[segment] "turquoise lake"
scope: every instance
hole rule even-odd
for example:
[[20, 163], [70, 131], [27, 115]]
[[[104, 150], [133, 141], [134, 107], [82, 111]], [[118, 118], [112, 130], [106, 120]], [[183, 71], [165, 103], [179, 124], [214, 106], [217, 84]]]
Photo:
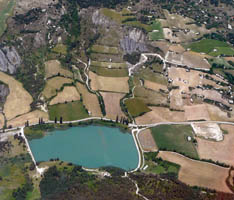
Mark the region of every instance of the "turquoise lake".
[[136, 168], [139, 160], [138, 153], [134, 140], [131, 134], [121, 132], [120, 129], [101, 126], [86, 126], [82, 127], [74, 127], [64, 130], [56, 130], [48, 133], [45, 137], [38, 139], [34, 139], [28, 142], [36, 161], [48, 161], [52, 158], [58, 158], [63, 161], [69, 162], [89, 168], [98, 168], [104, 166], [113, 166], [121, 168], [127, 170], [131, 170]]

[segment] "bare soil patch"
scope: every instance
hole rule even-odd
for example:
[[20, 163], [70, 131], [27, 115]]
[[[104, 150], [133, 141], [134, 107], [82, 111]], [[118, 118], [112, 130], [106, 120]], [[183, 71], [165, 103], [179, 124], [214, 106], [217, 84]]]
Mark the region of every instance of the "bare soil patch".
[[82, 97], [84, 106], [86, 107], [91, 114], [91, 116], [100, 117], [102, 117], [102, 114], [98, 99], [96, 95], [92, 93], [89, 92], [85, 85], [82, 84], [78, 82], [77, 81], [76, 86], [77, 88]]
[[183, 102], [182, 95], [179, 89], [175, 89], [177, 90], [172, 90], [169, 95], [170, 97], [170, 109], [175, 110], [179, 110], [184, 111], [184, 107], [183, 109], [184, 104]]
[[72, 79], [65, 78], [61, 77], [55, 77], [53, 78], [48, 80], [44, 89], [42, 93], [44, 97], [46, 97], [48, 99], [56, 95], [57, 94], [57, 90], [60, 90], [65, 83], [72, 83]]
[[150, 129], [148, 129], [141, 131], [139, 134], [139, 140], [140, 144], [144, 151], [150, 151], [154, 152], [158, 150], [157, 146], [151, 133]]
[[45, 70], [46, 78], [48, 78], [54, 76], [59, 75], [59, 74], [64, 76], [67, 77], [72, 78], [73, 76], [72, 72], [71, 72], [67, 70], [62, 68], [61, 63], [57, 60], [50, 60], [45, 63]]
[[137, 124], [151, 124], [161, 122], [166, 122], [168, 121], [173, 122], [185, 121], [185, 114], [184, 112], [176, 111], [171, 111], [167, 108], [163, 107], [148, 107], [153, 111], [151, 111], [147, 113], [142, 116], [138, 117], [135, 119]]
[[158, 156], [165, 160], [178, 164], [181, 166], [178, 178], [183, 182], [192, 186], [198, 186], [213, 189], [224, 192], [231, 193], [225, 182], [226, 177], [227, 179], [229, 169], [227, 168], [220, 167], [209, 163], [192, 160], [181, 155], [173, 152], [159, 152]]
[[8, 127], [10, 125], [14, 127], [17, 127], [25, 125], [25, 122], [28, 121], [29, 121], [29, 125], [36, 123], [40, 122], [39, 121], [39, 118], [43, 118], [43, 119], [45, 122], [48, 121], [49, 118], [47, 113], [44, 112], [39, 110], [36, 110], [28, 113], [15, 118], [7, 122]]
[[121, 100], [124, 96], [124, 94], [119, 93], [105, 92], [101, 92], [102, 98], [103, 96], [106, 112], [106, 116], [107, 118], [115, 120], [118, 115], [119, 119], [121, 117], [125, 117], [125, 115], [122, 111], [120, 105], [120, 98]]
[[129, 91], [128, 81], [129, 77], [107, 77], [99, 76], [94, 73], [90, 71], [89, 74], [89, 76], [91, 80], [91, 88], [96, 91], [100, 90], [101, 91], [106, 91], [124, 93], [128, 93]]
[[169, 47], [169, 51], [175, 52], [178, 53], [183, 53], [185, 51], [184, 47], [183, 47], [179, 44], [175, 44], [177, 45], [172, 45]]
[[218, 161], [222, 163], [228, 164], [234, 166], [234, 153], [233, 155], [234, 149], [234, 144], [233, 146], [234, 140], [234, 126], [230, 125], [224, 125], [225, 124], [221, 125], [221, 127], [223, 130], [227, 130], [228, 132], [229, 133], [224, 135], [224, 140], [219, 142], [207, 140], [199, 138], [197, 138], [198, 146], [197, 150], [200, 158], [203, 159], [211, 159], [214, 161]]
[[74, 86], [66, 86], [68, 87], [64, 87], [63, 91], [59, 92], [56, 97], [55, 97], [50, 101], [50, 105], [54, 105], [55, 104], [68, 102], [80, 100], [80, 95], [77, 90]]
[[3, 113], [2, 115], [0, 112], [0, 129], [3, 128], [5, 120], [4, 119]]
[[33, 100], [31, 96], [23, 87], [21, 83], [16, 80], [12, 77], [2, 72], [0, 72], [0, 80], [8, 85], [10, 90], [10, 94], [8, 95], [4, 106], [4, 110], [3, 110], [6, 116], [7, 120], [13, 119], [15, 117], [19, 115], [21, 115], [30, 111], [31, 108], [30, 105], [31, 104]]

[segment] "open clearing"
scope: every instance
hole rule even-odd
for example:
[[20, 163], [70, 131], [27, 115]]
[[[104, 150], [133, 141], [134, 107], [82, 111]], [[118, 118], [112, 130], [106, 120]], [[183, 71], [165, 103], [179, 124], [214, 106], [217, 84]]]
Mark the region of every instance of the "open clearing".
[[45, 63], [45, 70], [46, 78], [52, 77], [53, 76], [62, 75], [66, 77], [72, 78], [73, 76], [72, 72], [71, 72], [67, 70], [62, 68], [61, 63], [57, 60], [50, 60]]
[[181, 166], [179, 173], [179, 180], [183, 182], [192, 186], [198, 186], [213, 189], [220, 191], [229, 193], [231, 192], [227, 186], [225, 182], [226, 177], [227, 178], [229, 169], [227, 168], [220, 167], [209, 163], [192, 160], [181, 155], [173, 152], [159, 152], [158, 157], [160, 157], [164, 160], [175, 163]]
[[100, 76], [111, 77], [127, 77], [128, 75], [128, 70], [126, 69], [119, 69], [115, 68], [111, 69], [102, 67], [91, 66], [90, 69], [93, 72]]
[[30, 105], [31, 104], [33, 100], [31, 96], [23, 87], [21, 83], [17, 81], [12, 77], [2, 72], [0, 72], [0, 80], [9, 86], [10, 92], [11, 93], [7, 96], [6, 103], [5, 101], [3, 112], [4, 112], [7, 119], [8, 120], [12, 119], [17, 116], [21, 115], [30, 111], [31, 108]]
[[65, 87], [64, 87], [63, 91], [59, 92], [56, 97], [55, 97], [50, 101], [50, 105], [54, 105], [55, 104], [68, 102], [80, 100], [80, 95], [77, 90], [74, 86], [67, 86]]
[[90, 71], [89, 74], [89, 76], [91, 80], [91, 88], [96, 91], [98, 90], [102, 91], [106, 91], [123, 93], [127, 93], [129, 92], [128, 79], [130, 78], [126, 77], [107, 77], [99, 76], [94, 73]]
[[63, 44], [57, 44], [52, 50], [53, 52], [61, 54], [66, 55], [67, 51], [67, 46]]
[[13, 10], [15, 3], [15, 1], [13, 0], [4, 0], [0, 1], [0, 36], [2, 35], [6, 27], [6, 21], [7, 19], [11, 14]]
[[92, 93], [91, 93], [87, 90], [86, 86], [78, 82], [77, 81], [76, 86], [82, 97], [84, 105], [91, 114], [91, 116], [96, 117], [102, 117], [102, 114], [98, 99], [96, 95]]
[[111, 47], [99, 45], [93, 45], [91, 49], [92, 52], [97, 53], [108, 54], [112, 54], [116, 55], [114, 54], [119, 54], [118, 48], [116, 47]]
[[50, 120], [55, 120], [55, 116], [56, 118], [57, 116], [58, 122], [61, 116], [63, 119], [63, 121], [70, 121], [77, 120], [81, 119], [86, 118], [89, 116], [82, 103], [83, 102], [77, 101], [73, 102], [72, 102], [64, 104], [59, 104], [53, 105], [48, 107], [49, 111], [49, 116]]
[[116, 68], [118, 69], [123, 68], [127, 68], [127, 64], [125, 63], [120, 63], [106, 62], [92, 61], [91, 64], [91, 66], [94, 66], [108, 68]]
[[209, 121], [210, 119], [208, 110], [206, 104], [200, 104], [198, 105], [188, 106], [184, 106], [186, 119], [188, 121], [192, 121], [205, 120]]
[[224, 140], [219, 142], [207, 140], [199, 138], [197, 138], [198, 146], [197, 150], [198, 150], [199, 157], [202, 159], [211, 159], [214, 161], [218, 161], [222, 163], [228, 164], [234, 166], [234, 153], [233, 155], [234, 149], [234, 126], [230, 125], [224, 125], [224, 124], [220, 127], [224, 130], [229, 131], [227, 132], [229, 133], [224, 135]]
[[154, 82], [146, 80], [144, 82], [144, 86], [149, 89], [157, 91], [162, 90], [167, 91], [167, 86]]
[[4, 119], [3, 113], [2, 115], [0, 112], [0, 129], [3, 128], [5, 120]]
[[167, 101], [168, 95], [162, 92], [156, 91], [149, 89], [147, 89], [141, 86], [136, 86], [134, 90], [134, 96], [139, 99], [143, 101], [145, 104], [154, 105], [167, 105], [168, 103]]
[[[193, 43], [188, 46], [192, 51], [205, 53], [211, 55], [217, 56], [221, 54], [224, 54], [228, 52], [233, 52], [233, 49], [226, 43], [221, 41], [210, 39], [203, 39], [201, 40]], [[217, 51], [213, 51], [216, 49], [217, 49]]]
[[132, 117], [137, 117], [141, 115], [150, 111], [151, 111], [151, 109], [147, 107], [147, 105], [141, 100], [137, 98], [129, 98], [131, 99], [126, 99], [125, 102], [124, 102], [127, 108], [129, 113], [130, 113]]
[[140, 144], [144, 151], [150, 151], [154, 152], [158, 150], [158, 149], [153, 137], [152, 136], [150, 129], [148, 129], [141, 131], [139, 134], [139, 140]]
[[149, 35], [150, 39], [154, 41], [157, 40], [164, 39], [164, 36], [162, 27], [160, 22], [158, 21], [153, 21], [151, 25], [153, 30], [153, 31], [149, 33]]
[[48, 80], [44, 89], [42, 92], [43, 96], [47, 98], [48, 99], [56, 95], [58, 90], [60, 90], [64, 84], [70, 84], [74, 81], [71, 79], [60, 77], [55, 77], [53, 78]]
[[179, 153], [182, 153], [190, 157], [194, 158], [198, 158], [198, 154], [197, 153], [196, 148], [193, 142], [188, 140], [187, 138], [189, 137], [193, 138], [193, 130], [191, 126], [189, 125], [161, 125], [151, 128], [151, 132], [154, 139], [159, 149], [164, 150], [171, 151], [175, 151]]
[[115, 120], [118, 115], [119, 119], [122, 117], [125, 117], [125, 115], [122, 111], [120, 105], [120, 101], [124, 96], [124, 94], [108, 92], [101, 92], [101, 94], [103, 98], [105, 106], [106, 114], [106, 116], [107, 118]]
[[8, 127], [10, 124], [13, 127], [17, 127], [25, 125], [25, 122], [29, 121], [29, 125], [34, 124], [39, 122], [39, 118], [43, 118], [43, 121], [48, 121], [48, 114], [44, 112], [39, 110], [36, 110], [28, 113], [15, 118], [7, 122]]
[[167, 108], [163, 107], [148, 107], [153, 111], [151, 111], [147, 113], [142, 116], [137, 117], [136, 119], [136, 123], [139, 124], [151, 124], [161, 122], [171, 121], [169, 122], [176, 121], [174, 122], [182, 121], [186, 121], [184, 112], [176, 111], [171, 111]]

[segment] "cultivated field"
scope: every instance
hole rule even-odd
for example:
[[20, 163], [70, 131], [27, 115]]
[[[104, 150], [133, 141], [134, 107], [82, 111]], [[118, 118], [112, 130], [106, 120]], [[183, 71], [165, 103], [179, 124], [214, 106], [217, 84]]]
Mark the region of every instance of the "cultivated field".
[[12, 77], [2, 72], [0, 72], [0, 80], [8, 85], [10, 90], [10, 94], [8, 95], [4, 106], [4, 110], [3, 110], [7, 119], [8, 120], [12, 119], [17, 116], [21, 115], [30, 111], [31, 108], [30, 105], [31, 104], [33, 100], [31, 96], [23, 87], [21, 83], [17, 81]]
[[198, 154], [196, 150], [196, 148], [193, 142], [188, 140], [187, 138], [189, 137], [193, 138], [193, 130], [191, 126], [189, 125], [160, 125], [155, 127], [151, 128], [151, 132], [156, 144], [160, 150], [162, 150], [175, 151], [186, 155], [193, 158], [198, 158]]
[[59, 92], [56, 97], [55, 97], [50, 101], [50, 105], [54, 105], [55, 104], [68, 102], [80, 100], [80, 95], [77, 90], [76, 87], [72, 86], [68, 86], [64, 87], [63, 91]]
[[150, 111], [151, 111], [143, 101], [138, 98], [129, 98], [131, 99], [126, 99], [125, 102], [124, 102], [127, 108], [129, 113], [130, 113], [132, 117], [137, 117], [144, 114], [145, 113], [149, 112]]
[[185, 116], [187, 121], [194, 121], [201, 120], [205, 120], [209, 121], [210, 119], [209, 112], [206, 104], [200, 104], [198, 105], [188, 106], [184, 106], [185, 112]]
[[158, 150], [158, 149], [153, 137], [152, 136], [150, 129], [148, 129], [141, 131], [139, 134], [139, 140], [140, 144], [144, 151], [151, 151], [153, 152]]
[[72, 102], [64, 104], [59, 104], [53, 105], [48, 107], [49, 111], [49, 116], [50, 120], [55, 120], [55, 116], [56, 118], [57, 116], [58, 122], [61, 116], [63, 119], [63, 121], [70, 121], [77, 120], [89, 117], [89, 116], [82, 103], [83, 102], [77, 101], [73, 102]]
[[158, 91], [161, 89], [162, 90], [167, 91], [167, 87], [168, 86], [164, 85], [154, 82], [146, 80], [144, 82], [144, 86], [149, 89], [153, 90]]
[[58, 44], [51, 50], [54, 52], [60, 54], [66, 55], [67, 51], [67, 46], [66, 46], [62, 44]]
[[101, 94], [103, 98], [105, 106], [106, 114], [106, 116], [107, 118], [115, 120], [118, 115], [119, 119], [123, 116], [124, 118], [125, 116], [125, 115], [122, 111], [120, 105], [120, 101], [124, 96], [124, 94], [108, 92], [101, 92]]
[[130, 78], [126, 77], [107, 77], [99, 76], [94, 73], [90, 71], [89, 74], [89, 76], [91, 80], [91, 88], [96, 91], [98, 90], [102, 91], [106, 91], [123, 93], [127, 93], [129, 92], [128, 79]]
[[48, 99], [56, 95], [58, 90], [60, 90], [64, 84], [68, 84], [72, 83], [72, 79], [65, 78], [61, 77], [55, 77], [53, 78], [48, 80], [44, 89], [42, 92], [43, 96], [47, 98]]
[[181, 166], [179, 173], [179, 180], [183, 182], [192, 186], [198, 186], [213, 189], [220, 191], [229, 193], [231, 192], [228, 188], [225, 182], [226, 177], [227, 179], [228, 173], [228, 168], [219, 167], [219, 166], [208, 163], [192, 160], [181, 155], [173, 152], [159, 152], [158, 157], [160, 157], [164, 160], [178, 164]]
[[224, 135], [224, 140], [219, 142], [207, 140], [199, 138], [197, 138], [198, 146], [197, 150], [198, 150], [199, 157], [202, 159], [211, 159], [214, 161], [218, 161], [222, 163], [228, 164], [234, 166], [234, 153], [233, 155], [234, 149], [234, 144], [233, 146], [234, 140], [234, 126], [230, 125], [221, 125], [221, 128], [224, 130], [229, 131], [227, 132], [229, 133]]
[[43, 121], [48, 121], [49, 115], [48, 117], [48, 113], [42, 112], [44, 111], [36, 110], [28, 113], [15, 118], [7, 122], [8, 127], [10, 124], [13, 127], [17, 127], [25, 125], [25, 122], [29, 121], [29, 125], [36, 123], [40, 122], [39, 121], [39, 118], [43, 118]]
[[135, 119], [137, 124], [151, 124], [160, 122], [173, 121], [184, 121], [186, 120], [184, 112], [176, 111], [171, 111], [167, 108], [163, 107], [148, 107], [153, 111], [151, 111], [147, 113], [142, 116], [140, 116]]
[[82, 96], [84, 106], [87, 108], [90, 113], [91, 111], [91, 116], [101, 117], [102, 115], [102, 114], [99, 103], [98, 99], [96, 95], [91, 93], [87, 90], [86, 86], [78, 82], [77, 81], [76, 86], [78, 90]]
[[179, 89], [174, 89], [176, 90], [172, 90], [169, 95], [170, 97], [170, 109], [175, 110], [179, 110], [184, 111], [184, 103], [182, 97], [182, 95]]
[[62, 75], [66, 77], [72, 78], [73, 76], [72, 72], [71, 72], [67, 70], [62, 68], [61, 63], [57, 60], [50, 60], [45, 63], [45, 74], [46, 78], [47, 78], [58, 75], [58, 74]]
[[158, 21], [153, 21], [151, 25], [153, 30], [153, 31], [149, 33], [149, 35], [150, 39], [154, 41], [157, 40], [164, 39], [164, 36], [162, 27], [160, 22]]
[[207, 106], [207, 109], [211, 120], [214, 121], [234, 121], [234, 117], [232, 113], [232, 116], [229, 118], [227, 114], [227, 113], [223, 111], [219, 108], [217, 106], [208, 104], [203, 104]]

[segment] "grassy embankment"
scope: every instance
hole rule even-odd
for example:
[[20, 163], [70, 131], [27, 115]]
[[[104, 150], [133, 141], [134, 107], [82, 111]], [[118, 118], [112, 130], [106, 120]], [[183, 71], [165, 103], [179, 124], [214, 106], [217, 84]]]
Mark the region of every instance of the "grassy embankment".
[[183, 154], [192, 158], [198, 159], [199, 158], [195, 145], [192, 141], [187, 141], [187, 139], [189, 135], [192, 139], [193, 137], [193, 131], [191, 126], [189, 125], [161, 125], [155, 127], [151, 129], [152, 135], [159, 149], [162, 150], [175, 151], [179, 153]]
[[153, 30], [153, 31], [149, 33], [149, 35], [150, 39], [154, 41], [157, 40], [164, 39], [164, 36], [162, 27], [160, 22], [158, 21], [153, 21], [151, 25], [151, 26]]

